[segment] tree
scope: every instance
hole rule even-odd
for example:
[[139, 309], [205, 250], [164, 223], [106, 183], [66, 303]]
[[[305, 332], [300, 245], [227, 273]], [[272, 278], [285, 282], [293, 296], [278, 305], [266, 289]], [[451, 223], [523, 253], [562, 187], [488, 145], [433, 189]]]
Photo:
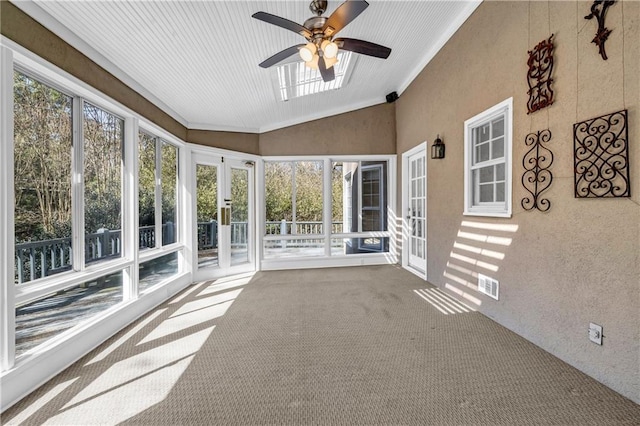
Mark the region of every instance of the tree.
[[23, 241], [67, 237], [71, 235], [71, 166], [72, 146], [72, 98], [21, 73], [14, 72], [14, 164], [16, 241]]

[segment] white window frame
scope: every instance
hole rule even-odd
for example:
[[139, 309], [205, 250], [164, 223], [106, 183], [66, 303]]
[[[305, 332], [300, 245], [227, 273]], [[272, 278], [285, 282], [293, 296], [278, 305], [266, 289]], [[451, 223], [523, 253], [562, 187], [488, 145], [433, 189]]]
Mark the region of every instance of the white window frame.
[[[464, 215], [510, 218], [512, 214], [512, 174], [513, 98], [509, 98], [465, 121], [464, 128]], [[474, 195], [478, 190], [474, 184], [472, 171], [475, 167], [473, 161], [474, 150], [473, 143], [473, 129], [492, 121], [500, 116], [504, 116], [504, 155], [503, 160], [490, 160], [482, 164], [487, 166], [505, 163], [505, 200], [501, 202], [483, 203], [475, 202]]]
[[[259, 270], [266, 270], [291, 269], [293, 260], [296, 268], [307, 268], [364, 265], [391, 264], [397, 263], [398, 255], [394, 236], [396, 227], [395, 221], [396, 215], [395, 201], [396, 187], [396, 165], [397, 157], [393, 155], [339, 155], [335, 156], [303, 156], [299, 157], [283, 156], [261, 157], [257, 189], [258, 193], [260, 221], [259, 225], [260, 231], [258, 242], [259, 248]], [[264, 163], [272, 161], [279, 162], [323, 161], [324, 188], [323, 193], [323, 213], [324, 233], [315, 235], [265, 235], [265, 212]], [[387, 165], [385, 197], [386, 201], [387, 231], [351, 232], [344, 232], [332, 233], [332, 197], [331, 184], [332, 162], [354, 162], [360, 164], [371, 161], [385, 161]], [[263, 247], [266, 241], [281, 240], [305, 240], [303, 239], [315, 240], [324, 239], [325, 250], [324, 256], [298, 257], [287, 257], [265, 259]], [[344, 255], [331, 255], [331, 245], [332, 239], [359, 238], [368, 238], [366, 237], [389, 238], [389, 250], [384, 252], [375, 251], [367, 253], [359, 253]], [[361, 229], [361, 218], [352, 217], [358, 221], [358, 229]]]
[[[28, 363], [35, 356], [43, 355], [47, 350], [84, 332], [86, 328], [117, 311], [127, 308], [138, 296], [137, 286], [139, 264], [172, 252], [177, 252], [179, 259], [178, 273], [162, 283], [186, 282], [186, 269], [184, 259], [184, 235], [181, 206], [184, 195], [184, 184], [180, 173], [184, 168], [185, 143], [99, 91], [9, 40], [0, 37], [3, 58], [2, 69], [2, 121], [6, 120], [12, 126], [3, 126], [3, 146], [2, 155], [4, 163], [13, 165], [13, 71], [18, 71], [73, 98], [72, 223], [73, 247], [84, 247], [84, 205], [83, 158], [82, 105], [86, 102], [124, 120], [121, 195], [122, 228], [121, 257], [85, 266], [83, 250], [74, 250], [74, 256], [72, 270], [9, 287], [0, 300], [2, 321], [7, 327], [0, 330], [2, 374], [14, 367]], [[36, 300], [50, 293], [117, 272], [123, 270], [123, 301], [76, 326], [53, 337], [43, 344], [37, 346], [19, 357], [15, 357], [15, 306]], [[163, 141], [172, 145], [178, 150], [178, 187], [176, 193], [176, 242], [138, 256], [138, 136], [140, 131], [156, 136]], [[3, 239], [11, 249], [6, 251], [2, 264], [11, 266], [1, 270], [7, 282], [13, 282], [14, 234], [14, 209], [9, 209], [1, 216], [7, 238]], [[6, 173], [11, 172], [6, 187], [2, 186], [0, 195], [11, 205], [13, 192], [13, 166]]]

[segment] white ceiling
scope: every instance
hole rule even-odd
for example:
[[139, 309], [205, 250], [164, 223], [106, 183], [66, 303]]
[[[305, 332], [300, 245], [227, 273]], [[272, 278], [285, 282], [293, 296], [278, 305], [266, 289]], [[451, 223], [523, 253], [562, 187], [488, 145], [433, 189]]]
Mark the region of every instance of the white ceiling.
[[[301, 24], [313, 14], [308, 10], [309, 0], [283, 1], [243, 1], [123, 0], [113, 1], [24, 0], [14, 2], [19, 7], [189, 128], [251, 132], [263, 132], [385, 102], [385, 95], [395, 90], [400, 94], [476, 8], [480, 1], [411, 1], [369, 0], [370, 5], [363, 13], [340, 32], [338, 36], [366, 40], [389, 47], [393, 50], [387, 61], [359, 54], [350, 81], [341, 89], [282, 102], [277, 99], [272, 81], [275, 68], [261, 69], [258, 64], [275, 53], [305, 40], [295, 33], [251, 18], [252, 13], [263, 11], [283, 17]], [[342, 1], [330, 1], [325, 16], [329, 16]]]

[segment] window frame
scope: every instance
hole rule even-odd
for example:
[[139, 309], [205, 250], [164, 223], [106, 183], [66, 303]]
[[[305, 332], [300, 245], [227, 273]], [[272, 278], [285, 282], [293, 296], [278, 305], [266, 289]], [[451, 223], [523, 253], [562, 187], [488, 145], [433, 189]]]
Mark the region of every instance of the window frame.
[[[397, 259], [397, 247], [394, 239], [395, 221], [395, 199], [396, 155], [369, 155], [304, 156], [272, 156], [266, 156], [261, 158], [259, 170], [262, 182], [258, 187], [260, 192], [258, 198], [260, 202], [259, 239], [259, 268], [263, 270], [282, 269], [282, 265], [289, 264], [295, 258], [297, 267], [316, 267], [395, 263]], [[305, 235], [277, 234], [265, 234], [266, 228], [264, 164], [270, 162], [285, 162], [324, 161], [323, 172], [324, 177], [323, 196], [323, 214], [324, 232], [320, 234]], [[375, 167], [380, 166], [384, 175], [386, 168], [386, 188], [381, 188], [386, 202], [386, 231], [368, 231], [342, 232], [332, 233], [332, 163], [337, 162], [348, 162], [357, 163], [359, 168], [363, 164], [382, 161], [386, 162], [386, 167], [376, 164], [371, 165]], [[269, 241], [310, 240], [321, 240], [324, 239], [324, 255], [274, 258], [264, 258], [264, 243]], [[370, 237], [389, 239], [388, 251], [372, 250], [363, 250], [359, 253], [341, 254], [332, 254], [331, 249], [332, 240], [339, 239], [357, 239]], [[361, 217], [354, 216], [352, 220], [357, 221], [358, 229], [361, 230]], [[351, 179], [357, 178], [359, 183], [361, 179], [361, 172], [351, 174]], [[358, 191], [357, 202], [361, 203], [361, 191]]]
[[[512, 148], [513, 130], [512, 126], [513, 120], [513, 98], [511, 97], [478, 114], [464, 122], [464, 208], [463, 215], [506, 218], [510, 218], [512, 214]], [[473, 138], [473, 130], [491, 122], [500, 117], [504, 117], [504, 155], [499, 159], [490, 159], [477, 164], [474, 160], [475, 150]], [[493, 202], [479, 202], [476, 198], [479, 191], [479, 183], [474, 181], [474, 170], [478, 170], [483, 167], [505, 164], [505, 174], [504, 178], [505, 192], [505, 201]]]
[[[101, 319], [113, 316], [117, 312], [135, 310], [133, 303], [140, 295], [138, 291], [138, 273], [140, 264], [175, 252], [178, 256], [178, 272], [145, 290], [144, 294], [161, 287], [183, 283], [188, 275], [189, 264], [185, 261], [184, 202], [187, 183], [181, 173], [185, 168], [185, 159], [189, 154], [188, 144], [91, 86], [20, 46], [6, 39], [2, 39], [0, 45], [2, 57], [2, 79], [0, 87], [3, 96], [0, 111], [3, 126], [1, 131], [2, 141], [0, 153], [5, 164], [10, 165], [4, 172], [7, 177], [0, 186], [0, 197], [9, 205], [13, 204], [14, 179], [13, 108], [14, 86], [14, 71], [19, 72], [72, 98], [72, 207], [72, 247], [84, 247], [84, 164], [83, 105], [86, 102], [124, 121], [121, 168], [121, 256], [93, 264], [85, 265], [84, 250], [73, 250], [72, 270], [19, 284], [6, 286], [0, 297], [0, 319], [3, 325], [0, 329], [0, 357], [2, 373], [21, 368], [58, 345], [85, 335], [88, 328], [97, 324]], [[123, 270], [122, 301], [114, 306], [99, 312], [79, 324], [48, 339], [43, 343], [15, 357], [15, 307], [41, 298], [54, 292], [76, 286], [82, 283], [110, 275]], [[139, 130], [151, 134], [176, 148], [176, 242], [148, 251], [143, 257], [138, 254], [138, 138]], [[1, 213], [3, 241], [9, 250], [4, 251], [1, 272], [7, 282], [14, 283], [15, 236], [14, 208]], [[158, 292], [156, 296], [150, 296], [138, 306], [142, 307], [161, 296]]]

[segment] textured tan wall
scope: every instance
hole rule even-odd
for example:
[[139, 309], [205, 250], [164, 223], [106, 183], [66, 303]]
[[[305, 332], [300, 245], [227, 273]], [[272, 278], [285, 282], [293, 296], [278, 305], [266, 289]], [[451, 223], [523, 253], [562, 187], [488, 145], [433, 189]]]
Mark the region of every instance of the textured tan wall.
[[250, 133], [220, 132], [215, 131], [197, 130], [189, 129], [187, 132], [187, 142], [213, 147], [259, 155], [259, 135]]
[[306, 155], [346, 155], [369, 154], [394, 154], [396, 150], [395, 145], [395, 105], [386, 103], [289, 127], [260, 134], [260, 155], [267, 156]]
[[[609, 60], [602, 60], [592, 40], [598, 24], [584, 19], [592, 2], [513, 2], [484, 2], [397, 101], [397, 155], [427, 139], [430, 146], [438, 132], [446, 143], [446, 159], [428, 161], [428, 280], [456, 295], [493, 319], [635, 401], [640, 402], [640, 89], [640, 1], [617, 2], [607, 13], [606, 26], [613, 30], [606, 45]], [[514, 98], [513, 167], [513, 215], [510, 220], [463, 216], [463, 121], [510, 97]], [[573, 123], [626, 108], [629, 112], [631, 198], [605, 199], [575, 199], [573, 195]], [[553, 203], [547, 213], [524, 211], [519, 202], [527, 195], [521, 184], [526, 134], [549, 128], [554, 136], [548, 145], [555, 155], [552, 186], [543, 196]], [[555, 36], [554, 105], [527, 116], [527, 51], [554, 32]], [[477, 292], [477, 272], [492, 276], [500, 281], [499, 302]], [[588, 341], [587, 330], [590, 321], [604, 326], [604, 346], [598, 346]], [[506, 245], [478, 242], [486, 236], [503, 237]], [[508, 225], [497, 231], [494, 225]], [[484, 261], [494, 270], [483, 268]]]

